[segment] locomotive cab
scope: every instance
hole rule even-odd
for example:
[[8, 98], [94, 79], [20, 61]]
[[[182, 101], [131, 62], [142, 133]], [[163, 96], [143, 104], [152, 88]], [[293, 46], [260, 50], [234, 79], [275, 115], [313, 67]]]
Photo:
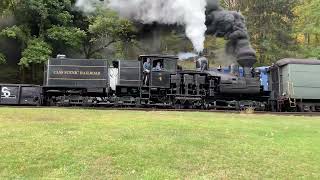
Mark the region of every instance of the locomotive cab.
[[[178, 57], [174, 56], [170, 56], [150, 55], [143, 55], [139, 57], [139, 59], [141, 66], [141, 74], [145, 77], [142, 77], [143, 82], [142, 82], [144, 87], [145, 86], [155, 88], [170, 88], [170, 78], [171, 74], [175, 74], [177, 71], [177, 63]], [[145, 63], [149, 63], [150, 65], [150, 72], [145, 72], [144, 67], [143, 67]]]
[[[177, 62], [178, 58], [176, 56], [160, 55], [143, 55], [139, 56], [138, 60], [128, 60], [124, 61], [120, 60], [113, 63], [117, 65], [113, 68], [117, 69], [118, 75], [114, 80], [115, 84], [115, 94], [117, 97], [121, 97], [121, 101], [126, 102], [129, 104], [134, 101], [135, 102], [140, 102], [141, 100], [159, 102], [159, 97], [165, 96], [170, 88], [170, 78], [171, 74], [175, 74], [177, 71]], [[111, 83], [114, 82], [110, 80]], [[128, 98], [127, 100], [124, 98]]]

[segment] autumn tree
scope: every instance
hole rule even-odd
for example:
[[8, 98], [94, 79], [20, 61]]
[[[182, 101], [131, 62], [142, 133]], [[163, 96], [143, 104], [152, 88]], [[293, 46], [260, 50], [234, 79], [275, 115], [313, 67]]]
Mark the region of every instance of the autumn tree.
[[297, 40], [301, 43], [302, 51], [302, 56], [307, 57], [315, 57], [320, 59], [320, 0], [305, 0], [300, 3], [295, 9], [295, 13], [297, 17], [295, 22], [296, 32], [296, 36]]
[[255, 0], [244, 0], [240, 1], [236, 0], [222, 0], [221, 2], [223, 6], [230, 10], [234, 10], [239, 11], [246, 17], [248, 30], [250, 35], [252, 44], [254, 48], [257, 52], [259, 64], [269, 64], [278, 60], [285, 57], [296, 56], [295, 51], [296, 53], [297, 48], [294, 36], [294, 22], [295, 18], [294, 9], [300, 0], [279, 0], [275, 1]]

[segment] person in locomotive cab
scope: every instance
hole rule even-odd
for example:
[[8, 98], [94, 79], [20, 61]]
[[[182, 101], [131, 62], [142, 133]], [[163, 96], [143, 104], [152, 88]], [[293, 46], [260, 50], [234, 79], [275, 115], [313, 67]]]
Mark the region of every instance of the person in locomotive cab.
[[195, 60], [196, 62], [196, 70], [199, 71], [203, 71], [208, 70], [208, 60], [204, 54], [203, 53], [199, 53], [199, 57]]
[[143, 79], [144, 85], [147, 85], [149, 80], [149, 76], [151, 69], [151, 62], [150, 58], [147, 58], [146, 62], [144, 62], [143, 67], [144, 81]]
[[161, 71], [162, 70], [161, 63], [159, 62], [157, 62], [156, 66], [152, 69], [155, 71]]

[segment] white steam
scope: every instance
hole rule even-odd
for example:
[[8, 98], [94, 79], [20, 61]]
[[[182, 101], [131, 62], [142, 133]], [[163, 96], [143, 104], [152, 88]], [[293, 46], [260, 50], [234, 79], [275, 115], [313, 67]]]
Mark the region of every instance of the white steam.
[[[204, 50], [205, 33], [207, 29], [205, 22], [206, 18], [205, 13], [207, 3], [206, 0], [108, 0], [110, 1], [105, 0], [104, 4], [106, 8], [109, 8], [116, 11], [122, 16], [138, 21], [144, 24], [150, 24], [156, 22], [160, 24], [166, 24], [171, 25], [176, 24], [185, 26], [186, 36], [190, 39], [193, 44], [194, 48], [198, 53]], [[99, 0], [77, 0], [76, 6], [81, 9], [85, 12], [90, 12], [94, 11], [95, 5], [101, 1]]]
[[79, 8], [81, 10], [86, 13], [89, 13], [95, 11], [95, 9], [98, 3], [102, 3], [98, 0], [77, 0], [75, 6]]
[[192, 58], [198, 57], [199, 56], [195, 53], [189, 52], [181, 52], [178, 54], [179, 60], [186, 60]]

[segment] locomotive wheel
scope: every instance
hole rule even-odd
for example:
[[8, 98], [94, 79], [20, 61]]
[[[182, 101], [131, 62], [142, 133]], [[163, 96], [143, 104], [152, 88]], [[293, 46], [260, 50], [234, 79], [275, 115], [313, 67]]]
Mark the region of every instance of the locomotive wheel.
[[204, 104], [204, 109], [207, 110], [211, 107], [210, 106], [209, 104]]

